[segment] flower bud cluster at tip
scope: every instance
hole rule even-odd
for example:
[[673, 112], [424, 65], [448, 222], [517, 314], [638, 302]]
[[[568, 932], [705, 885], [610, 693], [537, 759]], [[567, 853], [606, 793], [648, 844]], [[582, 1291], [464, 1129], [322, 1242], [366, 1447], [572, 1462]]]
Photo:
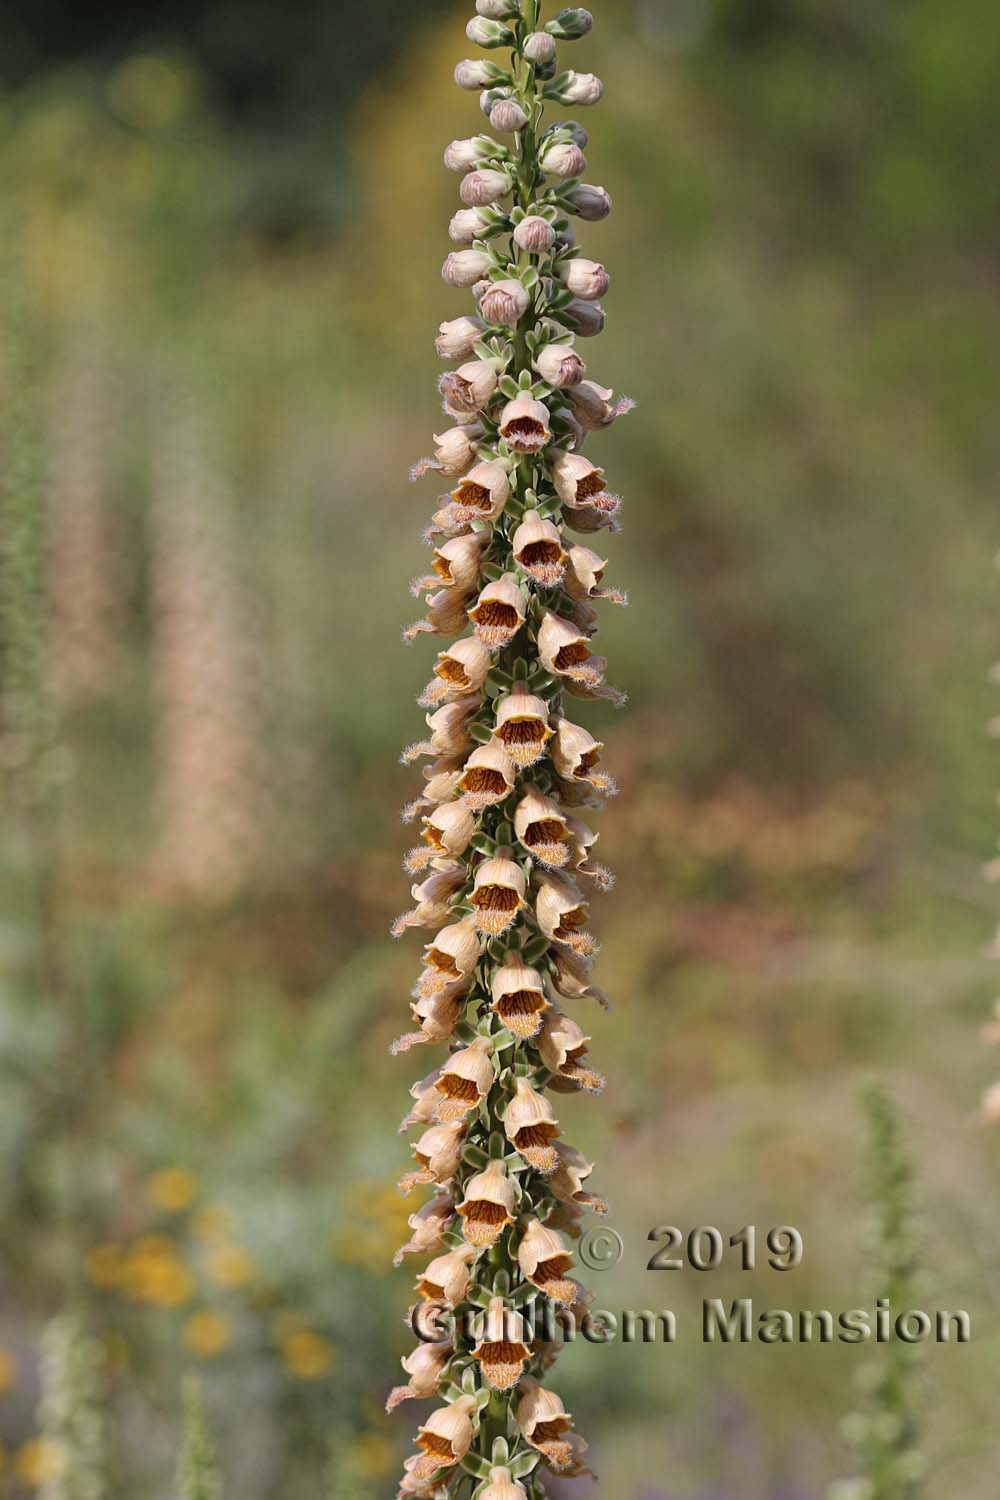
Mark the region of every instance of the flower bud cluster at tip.
[[605, 188], [586, 182], [588, 132], [576, 119], [545, 120], [547, 107], [595, 105], [604, 91], [594, 74], [559, 68], [558, 45], [587, 35], [593, 17], [575, 6], [544, 22], [537, 0], [478, 0], [466, 36], [489, 55], [457, 64], [457, 85], [478, 94], [488, 130], [448, 144], [443, 163], [460, 178], [442, 276], [446, 285], [472, 294], [473, 309], [441, 323], [435, 348], [448, 367], [438, 383], [447, 425], [412, 477], [438, 476], [445, 486], [425, 533], [432, 564], [410, 587], [425, 600], [425, 615], [404, 633], [442, 637], [430, 681], [418, 700], [425, 710], [426, 736], [403, 751], [404, 764], [426, 760], [422, 793], [403, 813], [421, 832], [406, 859], [415, 904], [392, 927], [429, 932], [411, 999], [412, 1029], [393, 1043], [397, 1055], [428, 1045], [446, 1048], [445, 1059], [414, 1085], [401, 1131], [416, 1131], [401, 1192], [427, 1187], [432, 1195], [409, 1219], [411, 1236], [395, 1258], [430, 1257], [414, 1283], [418, 1305], [476, 1314], [474, 1333], [458, 1319], [448, 1340], [421, 1344], [401, 1361], [408, 1381], [391, 1392], [390, 1409], [411, 1398], [441, 1401], [420, 1428], [398, 1494], [442, 1500], [472, 1480], [485, 1500], [537, 1500], [543, 1493], [535, 1470], [584, 1475], [586, 1445], [546, 1378], [559, 1346], [527, 1327], [518, 1310], [530, 1296], [574, 1323], [585, 1316], [589, 1295], [571, 1273], [583, 1215], [608, 1209], [586, 1186], [594, 1166], [563, 1137], [552, 1096], [602, 1090], [578, 1006], [609, 1004], [592, 979], [597, 944], [589, 929], [590, 895], [610, 888], [612, 874], [594, 858], [598, 836], [583, 818], [617, 790], [601, 763], [603, 744], [576, 720], [576, 702], [624, 702], [594, 648], [599, 602], [626, 603], [624, 594], [604, 584], [605, 558], [587, 543], [594, 533], [619, 530], [620, 499], [607, 488], [604, 469], [583, 452], [591, 434], [612, 424], [633, 405], [589, 376], [582, 341], [601, 333], [610, 275], [601, 263], [583, 256], [572, 225], [607, 218], [612, 204]]

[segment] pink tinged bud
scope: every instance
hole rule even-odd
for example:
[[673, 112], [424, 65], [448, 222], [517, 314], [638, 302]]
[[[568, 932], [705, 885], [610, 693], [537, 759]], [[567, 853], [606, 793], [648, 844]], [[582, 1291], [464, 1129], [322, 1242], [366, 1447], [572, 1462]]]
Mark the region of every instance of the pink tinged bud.
[[529, 294], [520, 281], [512, 279], [490, 283], [480, 299], [480, 311], [489, 324], [514, 327], [528, 310], [531, 302]]
[[523, 47], [523, 55], [530, 61], [534, 63], [547, 63], [556, 57], [556, 43], [554, 38], [546, 32], [540, 31], [530, 34], [525, 40]]
[[597, 300], [607, 292], [610, 284], [610, 278], [604, 266], [592, 260], [578, 258], [567, 263], [562, 270], [562, 278], [567, 288], [577, 297], [586, 300]]
[[452, 241], [461, 244], [470, 244], [476, 239], [481, 237], [489, 226], [482, 212], [475, 207], [458, 211], [451, 219], [448, 232]]
[[537, 453], [551, 441], [548, 408], [541, 402], [535, 399], [525, 390], [504, 406], [500, 422], [500, 432], [511, 450], [518, 453]]
[[587, 367], [570, 344], [548, 344], [535, 356], [534, 367], [541, 377], [550, 385], [559, 389], [575, 386], [581, 381]]
[[540, 216], [530, 215], [523, 219], [516, 227], [513, 233], [513, 238], [518, 247], [534, 254], [542, 254], [547, 252], [555, 242], [556, 234], [551, 224]]
[[446, 147], [443, 158], [445, 166], [450, 170], [464, 173], [478, 167], [484, 156], [481, 145], [473, 138], [454, 140]]
[[485, 168], [470, 172], [464, 177], [460, 186], [460, 195], [464, 203], [471, 207], [484, 207], [494, 203], [500, 198], [510, 191], [510, 180], [504, 172], [489, 168]]
[[490, 1470], [488, 1486], [480, 1492], [479, 1500], [527, 1500], [527, 1492], [519, 1482], [513, 1479], [508, 1468], [496, 1467]]
[[454, 417], [472, 416], [479, 412], [490, 400], [496, 389], [499, 377], [493, 364], [488, 361], [471, 361], [444, 375], [438, 383], [446, 411]]
[[443, 322], [440, 326], [435, 345], [437, 354], [443, 359], [466, 359], [473, 353], [476, 342], [481, 339], [485, 331], [485, 325], [480, 318], [467, 316]]
[[491, 264], [490, 256], [482, 250], [468, 249], [450, 253], [442, 266], [442, 277], [447, 284], [459, 288], [468, 288], [474, 286], [488, 270]]
[[568, 179], [580, 176], [586, 170], [587, 161], [582, 150], [574, 142], [558, 142], [543, 151], [540, 160], [541, 169], [548, 174]]
[[454, 78], [459, 87], [471, 91], [478, 90], [487, 87], [497, 79], [498, 71], [494, 65], [484, 60], [464, 60], [458, 63], [454, 71]]
[[480, 16], [495, 20], [506, 20], [517, 13], [518, 6], [510, 0], [476, 0], [476, 12]]
[[584, 183], [576, 183], [566, 192], [566, 199], [572, 212], [585, 221], [596, 222], [608, 217], [612, 209], [612, 199], [603, 187]]
[[514, 40], [511, 30], [496, 20], [477, 15], [468, 22], [466, 28], [466, 37], [474, 44], [486, 48], [493, 48], [512, 45]]
[[571, 71], [568, 78], [560, 88], [556, 97], [563, 104], [593, 105], [599, 102], [603, 93], [603, 84], [595, 74]]
[[514, 99], [497, 100], [490, 111], [489, 118], [492, 128], [500, 132], [508, 133], [521, 131], [528, 124], [528, 117], [524, 110]]
[[599, 303], [575, 298], [560, 314], [561, 319], [580, 337], [591, 337], [601, 334], [606, 323], [606, 315]]

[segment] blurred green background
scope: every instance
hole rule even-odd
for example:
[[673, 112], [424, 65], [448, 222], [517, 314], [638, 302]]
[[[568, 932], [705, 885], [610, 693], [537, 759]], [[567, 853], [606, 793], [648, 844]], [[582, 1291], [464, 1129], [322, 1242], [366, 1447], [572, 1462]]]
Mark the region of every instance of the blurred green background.
[[[259, 0], [79, 9], [52, 1], [8, 7], [0, 23], [0, 507], [0, 775], [0, 1496], [13, 1500], [47, 1485], [54, 1458], [38, 1425], [39, 1331], [71, 1294], [84, 1300], [103, 1341], [115, 1500], [170, 1495], [183, 1369], [200, 1367], [232, 1497], [388, 1496], [415, 1417], [380, 1415], [403, 1342], [409, 1277], [388, 1264], [409, 1210], [392, 1189], [407, 1152], [395, 1133], [412, 1070], [386, 1053], [404, 1023], [418, 945], [388, 940], [390, 918], [409, 903], [398, 812], [414, 785], [396, 754], [416, 734], [432, 645], [400, 646], [433, 493], [405, 482], [439, 420], [432, 333], [467, 305], [438, 279], [456, 185], [439, 163], [446, 140], [480, 128], [476, 101], [451, 85], [468, 8], [444, 3], [274, 6]], [[988, 941], [997, 904], [979, 874], [994, 847], [996, 759], [983, 726], [996, 711], [987, 675], [996, 647], [1000, 178], [1000, 9], [989, 0], [610, 0], [572, 61], [605, 77], [606, 104], [591, 116], [590, 177], [615, 193], [616, 214], [584, 237], [615, 278], [591, 373], [640, 403], [600, 444], [627, 523], [605, 549], [633, 604], [605, 621], [612, 679], [632, 696], [624, 716], [592, 711], [623, 792], [603, 820], [602, 853], [620, 877], [597, 917], [613, 1014], [593, 1017], [593, 1053], [611, 1079], [602, 1103], [567, 1102], [563, 1126], [594, 1157], [627, 1251], [617, 1271], [589, 1277], [606, 1307], [674, 1307], [686, 1333], [675, 1348], [574, 1348], [561, 1363], [561, 1385], [612, 1500], [817, 1500], [848, 1464], [839, 1425], [859, 1355], [851, 1349], [701, 1347], [696, 1312], [703, 1295], [753, 1295], [760, 1305], [849, 1308], [865, 1301], [857, 1082], [878, 1073], [902, 1104], [920, 1181], [929, 1305], [971, 1309], [974, 1344], [929, 1352], [929, 1494], [995, 1495], [1000, 1215], [996, 1142], [976, 1124], [977, 1097], [994, 1075], [976, 1036], [991, 1001]], [[647, 1230], [663, 1223], [800, 1227], [807, 1259], [793, 1274], [647, 1274]]]

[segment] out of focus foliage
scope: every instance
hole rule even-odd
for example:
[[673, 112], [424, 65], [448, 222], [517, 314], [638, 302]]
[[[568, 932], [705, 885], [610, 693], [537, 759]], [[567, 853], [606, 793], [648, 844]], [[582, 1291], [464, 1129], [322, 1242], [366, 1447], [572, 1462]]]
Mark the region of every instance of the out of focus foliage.
[[[37, 1487], [60, 1456], [37, 1419], [39, 1331], [75, 1287], [104, 1343], [110, 1412], [109, 1495], [168, 1496], [177, 1462], [179, 1372], [197, 1363], [229, 1495], [387, 1494], [403, 1421], [382, 1421], [407, 1295], [389, 1263], [406, 1217], [392, 1186], [406, 1155], [394, 1132], [410, 1077], [385, 1051], [404, 1023], [416, 951], [388, 943], [389, 917], [407, 904], [397, 809], [413, 792], [395, 752], [416, 735], [430, 646], [399, 647], [433, 492], [404, 482], [437, 421], [432, 331], [465, 305], [437, 279], [454, 192], [437, 148], [478, 127], [475, 101], [450, 86], [465, 10], [305, 8], [231, 5], [113, 18], [78, 45], [53, 5], [4, 15], [25, 39], [0, 118], [0, 438], [0, 776], [0, 1244], [9, 1292], [0, 1305], [0, 1496]], [[973, 1268], [947, 1298], [975, 1303], [975, 1260], [997, 1235], [995, 1157], [970, 1124], [985, 1069], [973, 1041], [990, 992], [981, 953], [992, 910], [977, 873], [991, 846], [996, 761], [984, 733], [995, 644], [995, 394], [1000, 376], [995, 93], [996, 9], [979, 0], [850, 3], [616, 0], [579, 55], [607, 80], [607, 103], [592, 121], [591, 176], [613, 189], [617, 214], [586, 237], [615, 276], [592, 375], [637, 397], [639, 409], [601, 441], [627, 527], [608, 543], [609, 575], [634, 601], [607, 621], [606, 650], [634, 702], [621, 721], [596, 711], [623, 794], [608, 815], [602, 852], [621, 877], [604, 919], [605, 967], [619, 1006], [591, 1029], [612, 1081], [603, 1109], [566, 1104], [570, 1135], [605, 1164], [627, 1261], [600, 1283], [604, 1306], [672, 1305], [691, 1322], [704, 1286], [650, 1287], [641, 1250], [653, 1222], [798, 1223], [808, 1244], [794, 1305], [855, 1306], [861, 1293], [848, 1200], [855, 1072], [885, 1069], [916, 1123], [913, 1147], [939, 1215], [928, 1253], [946, 1266], [967, 1243]], [[568, 1355], [572, 1403], [610, 1495], [662, 1500], [672, 1493], [813, 1497], [845, 1466], [834, 1419], [851, 1365], [842, 1351], [704, 1351], [692, 1331], [680, 1349], [584, 1349]], [[927, 1452], [969, 1500], [992, 1495], [989, 1311], [981, 1345], [942, 1354]], [[765, 1276], [734, 1278], [730, 1295], [779, 1296]]]

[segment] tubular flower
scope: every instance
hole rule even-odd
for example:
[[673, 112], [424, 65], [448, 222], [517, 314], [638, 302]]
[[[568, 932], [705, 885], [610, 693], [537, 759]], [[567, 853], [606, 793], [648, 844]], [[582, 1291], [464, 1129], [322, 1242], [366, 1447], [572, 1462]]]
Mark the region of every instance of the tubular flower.
[[456, 1207], [463, 1220], [463, 1233], [469, 1243], [478, 1249], [492, 1247], [508, 1224], [513, 1222], [515, 1203], [515, 1190], [502, 1163], [494, 1159], [484, 1171], [470, 1178], [466, 1185], [464, 1201]]
[[441, 1044], [444, 1059], [411, 1088], [411, 1106], [401, 1128], [416, 1132], [402, 1192], [427, 1184], [434, 1196], [409, 1218], [410, 1237], [395, 1255], [430, 1258], [415, 1287], [421, 1301], [456, 1312], [454, 1341], [429, 1344], [403, 1358], [407, 1383], [391, 1390], [388, 1406], [437, 1395], [445, 1403], [420, 1427], [397, 1494], [424, 1500], [543, 1500], [545, 1467], [570, 1477], [583, 1472], [583, 1444], [557, 1395], [539, 1384], [559, 1346], [532, 1337], [518, 1308], [532, 1297], [572, 1325], [584, 1316], [589, 1295], [572, 1276], [571, 1237], [580, 1237], [582, 1216], [608, 1207], [585, 1187], [593, 1165], [563, 1141], [551, 1098], [564, 1091], [600, 1092], [604, 1079], [588, 1062], [589, 1035], [562, 1007], [581, 998], [609, 1004], [591, 976], [596, 949], [582, 888], [606, 890], [612, 878], [592, 857], [597, 836], [578, 816], [616, 791], [600, 764], [603, 744], [565, 715], [572, 700], [625, 701], [605, 680], [605, 662], [593, 645], [601, 602], [627, 602], [604, 584], [605, 558], [585, 544], [591, 533], [617, 530], [621, 500], [607, 489], [604, 467], [581, 453], [588, 436], [610, 427], [632, 405], [590, 377], [574, 340], [599, 334], [611, 278], [599, 259], [588, 259], [571, 226], [599, 222], [612, 210], [608, 192], [585, 181], [589, 133], [573, 119], [546, 119], [548, 107], [594, 105], [603, 94], [600, 80], [556, 57], [589, 31], [593, 18], [580, 6], [545, 17], [541, 0], [477, 0], [465, 35], [488, 55], [458, 63], [455, 82], [476, 94], [491, 132], [450, 142], [443, 157], [459, 188], [442, 270], [445, 286], [472, 297], [467, 313], [440, 323], [435, 348], [447, 365], [438, 385], [451, 422], [411, 476], [444, 476], [428, 527], [430, 567], [410, 584], [425, 613], [406, 636], [445, 635], [419, 703], [426, 711], [426, 734], [402, 752], [405, 765], [425, 758], [422, 793], [403, 813], [420, 825], [420, 843], [406, 858], [415, 904], [392, 929], [429, 928], [410, 1004], [414, 1027], [392, 1050]]

